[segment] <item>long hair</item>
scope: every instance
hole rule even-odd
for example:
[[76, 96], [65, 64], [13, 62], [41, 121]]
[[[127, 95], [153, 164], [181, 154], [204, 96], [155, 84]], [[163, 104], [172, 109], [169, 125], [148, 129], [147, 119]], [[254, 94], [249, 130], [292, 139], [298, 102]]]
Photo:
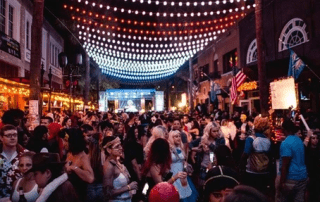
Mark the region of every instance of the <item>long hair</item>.
[[155, 140], [152, 145], [150, 151], [148, 155], [147, 161], [145, 163], [142, 171], [143, 175], [145, 175], [149, 172], [151, 167], [154, 165], [159, 165], [160, 167], [160, 173], [158, 174], [162, 175], [169, 169], [170, 169], [172, 161], [171, 157], [171, 153], [170, 148], [168, 141], [162, 138], [159, 138]]
[[[173, 136], [176, 134], [180, 134], [181, 137], [181, 132], [177, 130], [172, 130], [169, 132], [169, 136], [168, 141], [170, 145], [172, 151], [174, 151], [174, 150], [176, 146], [174, 143]], [[184, 155], [184, 150], [183, 152], [184, 147], [182, 141], [181, 141], [179, 146], [181, 149]]]
[[103, 176], [103, 170], [101, 156], [101, 151], [99, 143], [100, 133], [95, 133], [90, 140], [89, 145], [89, 151], [90, 163], [94, 173], [94, 177], [96, 181], [101, 181]]
[[201, 143], [203, 143], [207, 142], [213, 129], [218, 128], [219, 132], [219, 137], [222, 137], [223, 136], [221, 132], [221, 129], [219, 125], [213, 122], [211, 123], [210, 123], [206, 126], [203, 136], [201, 138]]
[[69, 136], [68, 142], [69, 144], [69, 152], [70, 152], [74, 155], [81, 153], [81, 152], [86, 150], [86, 144], [82, 131], [79, 129], [68, 129], [67, 132]]
[[167, 135], [167, 131], [165, 127], [161, 125], [159, 125], [153, 128], [151, 134], [152, 132], [152, 135], [148, 141], [144, 149], [145, 154], [148, 155], [151, 146], [154, 141], [159, 138], [165, 139], [166, 135]]
[[200, 128], [199, 124], [196, 120], [192, 120], [192, 121], [194, 125], [192, 129], [196, 129], [200, 130]]
[[[107, 158], [109, 155], [108, 151], [107, 153], [107, 148], [104, 148], [107, 143], [112, 141], [117, 138], [114, 136], [106, 136], [108, 137], [104, 137], [101, 145], [104, 149], [104, 151]], [[109, 148], [110, 148], [114, 145], [110, 145]]]

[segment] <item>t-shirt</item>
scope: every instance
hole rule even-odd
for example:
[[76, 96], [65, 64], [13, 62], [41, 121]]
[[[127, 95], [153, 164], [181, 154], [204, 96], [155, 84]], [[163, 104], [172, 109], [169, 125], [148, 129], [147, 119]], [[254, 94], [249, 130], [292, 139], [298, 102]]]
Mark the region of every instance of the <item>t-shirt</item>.
[[[244, 153], [248, 154], [252, 154], [250, 153], [253, 152], [254, 149], [253, 146], [254, 139], [253, 138], [249, 136], [250, 137], [246, 138], [245, 144]], [[268, 138], [263, 134], [259, 133], [255, 133], [256, 138]]]
[[303, 180], [307, 178], [307, 171], [305, 163], [305, 154], [304, 145], [302, 141], [298, 136], [294, 135], [290, 135], [281, 143], [280, 150], [280, 169], [279, 174], [281, 171], [282, 161], [282, 157], [291, 157], [290, 165], [289, 166], [289, 170], [286, 179], [293, 180]]

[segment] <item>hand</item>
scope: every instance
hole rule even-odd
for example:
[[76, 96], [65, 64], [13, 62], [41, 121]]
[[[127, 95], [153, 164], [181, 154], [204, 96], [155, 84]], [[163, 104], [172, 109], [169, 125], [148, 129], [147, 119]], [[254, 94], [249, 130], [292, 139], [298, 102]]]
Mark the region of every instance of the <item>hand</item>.
[[187, 173], [185, 172], [178, 172], [174, 177], [174, 179], [177, 179], [175, 180], [179, 179], [183, 179], [187, 177]]
[[134, 181], [135, 182], [132, 182], [129, 184], [130, 190], [138, 190], [138, 183]]
[[307, 133], [307, 137], [311, 137], [313, 135], [313, 131], [312, 130], [308, 130]]
[[202, 147], [204, 152], [208, 152], [209, 150], [209, 149], [208, 145], [203, 145], [203, 147]]
[[65, 166], [66, 171], [69, 175], [73, 170], [74, 172], [74, 170], [76, 166], [72, 165], [69, 164], [71, 163], [67, 163]]

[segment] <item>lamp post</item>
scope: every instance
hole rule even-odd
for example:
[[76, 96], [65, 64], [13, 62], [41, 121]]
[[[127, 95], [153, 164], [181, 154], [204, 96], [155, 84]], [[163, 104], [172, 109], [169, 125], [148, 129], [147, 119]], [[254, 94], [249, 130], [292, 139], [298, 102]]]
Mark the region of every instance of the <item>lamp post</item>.
[[48, 111], [51, 112], [51, 100], [52, 86], [52, 69], [50, 65], [48, 76], [49, 80], [49, 98], [48, 103], [49, 107], [48, 105]]
[[[47, 90], [49, 91], [48, 108], [49, 113], [51, 110], [51, 99], [52, 83], [52, 69], [50, 65], [48, 76], [49, 82], [49, 89], [45, 87], [44, 86], [44, 74], [45, 72], [44, 65], [42, 62], [41, 67], [40, 84], [41, 88], [42, 98], [41, 102], [43, 102], [43, 93], [46, 89]], [[40, 111], [41, 111], [42, 114], [42, 107], [41, 107]], [[40, 105], [41, 106], [42, 106], [42, 104]]]
[[73, 111], [72, 103], [73, 91], [73, 77], [81, 77], [81, 75], [74, 75], [74, 71], [81, 65], [82, 65], [82, 54], [77, 54], [76, 57], [76, 62], [73, 66], [73, 64], [69, 64], [68, 66], [68, 59], [66, 54], [62, 52], [63, 53], [60, 53], [58, 57], [59, 59], [59, 63], [60, 67], [64, 68], [68, 67], [69, 69], [69, 74], [62, 75], [65, 77], [69, 77], [70, 84], [69, 85], [70, 103], [70, 111]]

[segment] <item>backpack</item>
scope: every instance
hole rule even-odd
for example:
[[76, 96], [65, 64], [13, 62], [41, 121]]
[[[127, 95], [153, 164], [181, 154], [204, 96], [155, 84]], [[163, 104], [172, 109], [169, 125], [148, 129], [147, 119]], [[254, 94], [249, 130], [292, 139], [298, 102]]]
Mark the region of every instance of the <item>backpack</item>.
[[252, 144], [253, 146], [253, 152], [249, 155], [247, 170], [258, 173], [264, 172], [268, 172], [269, 160], [267, 153], [269, 151], [271, 144], [270, 140], [267, 138], [251, 136], [248, 137], [250, 137], [254, 140]]

